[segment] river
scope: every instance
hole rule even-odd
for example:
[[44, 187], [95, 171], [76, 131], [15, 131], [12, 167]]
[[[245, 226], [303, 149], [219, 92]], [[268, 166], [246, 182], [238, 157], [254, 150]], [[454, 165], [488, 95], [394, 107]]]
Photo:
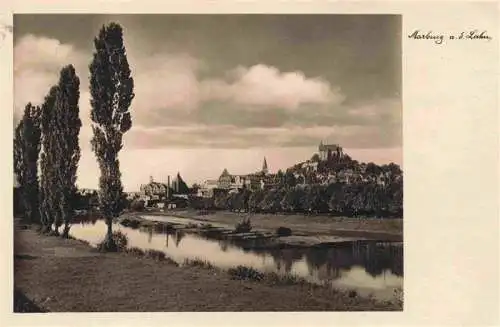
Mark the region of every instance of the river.
[[[177, 231], [166, 233], [157, 233], [151, 230], [129, 228], [114, 222], [113, 229], [122, 232], [128, 236], [128, 247], [137, 247], [143, 249], [153, 249], [161, 251], [174, 260], [182, 264], [185, 259], [199, 259], [207, 261], [213, 265], [222, 268], [228, 268], [240, 265], [249, 266], [263, 272], [276, 272], [282, 274], [294, 274], [314, 283], [327, 283], [338, 289], [352, 289], [363, 295], [371, 295], [384, 299], [390, 299], [394, 294], [394, 288], [403, 288], [403, 245], [382, 244], [372, 241], [349, 242], [340, 244], [336, 246], [284, 249], [253, 249], [251, 244], [239, 244], [226, 240], [217, 240], [209, 239], [199, 235]], [[87, 240], [93, 247], [102, 240], [106, 231], [106, 226], [104, 220], [95, 220], [73, 224], [69, 233], [77, 239]], [[165, 217], [166, 221], [177, 223], [183, 218]]]

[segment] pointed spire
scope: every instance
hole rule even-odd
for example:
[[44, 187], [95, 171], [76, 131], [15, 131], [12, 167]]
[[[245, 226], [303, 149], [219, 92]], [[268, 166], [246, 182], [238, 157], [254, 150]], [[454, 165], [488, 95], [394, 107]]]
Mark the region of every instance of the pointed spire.
[[266, 173], [268, 172], [268, 168], [266, 158], [264, 157], [263, 165], [262, 170], [262, 172]]

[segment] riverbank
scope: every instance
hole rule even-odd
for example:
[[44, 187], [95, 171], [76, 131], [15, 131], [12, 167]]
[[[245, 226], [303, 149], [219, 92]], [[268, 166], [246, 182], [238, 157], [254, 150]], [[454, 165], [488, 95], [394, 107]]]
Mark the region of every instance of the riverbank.
[[151, 230], [160, 233], [172, 233], [176, 231], [200, 235], [208, 239], [217, 240], [230, 240], [244, 242], [253, 241], [251, 248], [256, 249], [274, 249], [297, 248], [326, 247], [343, 243], [350, 243], [356, 241], [375, 241], [383, 243], [389, 242], [393, 245], [403, 244], [392, 240], [396, 237], [391, 238], [383, 237], [379, 235], [370, 235], [373, 237], [347, 236], [343, 236], [294, 232], [291, 229], [285, 232], [278, 232], [274, 230], [252, 226], [251, 230], [245, 231], [236, 231], [234, 226], [218, 221], [200, 220], [178, 215], [175, 216], [167, 214], [154, 214], [126, 213], [116, 220], [120, 225], [134, 229], [141, 228], [139, 229]]
[[64, 312], [123, 311], [320, 311], [391, 311], [403, 310], [401, 304], [396, 301], [391, 302], [361, 297], [355, 293], [341, 292], [324, 287], [307, 284], [272, 284], [262, 281], [245, 281], [233, 279], [228, 273], [218, 269], [195, 266], [178, 266], [167, 260], [159, 261], [124, 253], [99, 253], [80, 241], [40, 235], [32, 229], [24, 229], [16, 228], [14, 238], [14, 286], [36, 305], [44, 310]]
[[166, 216], [171, 216], [192, 219], [203, 222], [224, 224], [229, 226], [233, 226], [244, 218], [250, 218], [253, 228], [260, 231], [274, 233], [278, 227], [286, 227], [290, 228], [295, 236], [321, 236], [325, 237], [329, 236], [353, 239], [367, 239], [383, 241], [403, 242], [403, 219], [350, 218], [342, 217], [336, 217], [325, 215], [317, 215], [273, 214], [239, 213], [224, 211], [218, 211], [211, 213], [201, 215], [198, 210], [191, 209], [177, 210], [154, 211], [144, 212], [143, 215]]

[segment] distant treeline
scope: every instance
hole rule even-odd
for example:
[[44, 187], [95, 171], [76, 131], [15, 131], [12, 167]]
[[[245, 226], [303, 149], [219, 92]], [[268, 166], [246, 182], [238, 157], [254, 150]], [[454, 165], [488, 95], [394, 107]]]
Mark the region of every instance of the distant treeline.
[[293, 187], [285, 187], [266, 190], [249, 191], [245, 189], [237, 193], [228, 193], [220, 190], [211, 198], [203, 198], [191, 197], [190, 206], [196, 209], [209, 209], [264, 213], [329, 213], [352, 217], [359, 216], [396, 217], [403, 217], [403, 187], [402, 180], [398, 180], [386, 186], [373, 183], [359, 183], [355, 184], [335, 183], [328, 185], [297, 185]]
[[[190, 204], [193, 208], [268, 213], [326, 213], [352, 217], [361, 216], [374, 216], [382, 218], [396, 217], [403, 218], [403, 173], [399, 166], [393, 163], [386, 165], [377, 165], [373, 163], [364, 164], [352, 159], [347, 155], [340, 157], [333, 155], [324, 161], [320, 161], [316, 153], [310, 161], [318, 163], [317, 169], [301, 168], [302, 164], [298, 164], [286, 170], [286, 172], [279, 171], [276, 176], [276, 185], [262, 190], [255, 190], [243, 189], [238, 192], [228, 192], [224, 190], [215, 190], [213, 198], [201, 198], [191, 197]], [[350, 179], [344, 178], [348, 174]], [[344, 180], [338, 179], [340, 175]]]

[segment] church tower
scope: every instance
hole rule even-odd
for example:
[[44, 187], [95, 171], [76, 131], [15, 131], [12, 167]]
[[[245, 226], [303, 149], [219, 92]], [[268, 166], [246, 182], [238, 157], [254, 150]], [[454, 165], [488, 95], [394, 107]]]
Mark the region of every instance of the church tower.
[[262, 171], [264, 174], [268, 174], [268, 168], [266, 158], [264, 157], [263, 165], [262, 167]]

